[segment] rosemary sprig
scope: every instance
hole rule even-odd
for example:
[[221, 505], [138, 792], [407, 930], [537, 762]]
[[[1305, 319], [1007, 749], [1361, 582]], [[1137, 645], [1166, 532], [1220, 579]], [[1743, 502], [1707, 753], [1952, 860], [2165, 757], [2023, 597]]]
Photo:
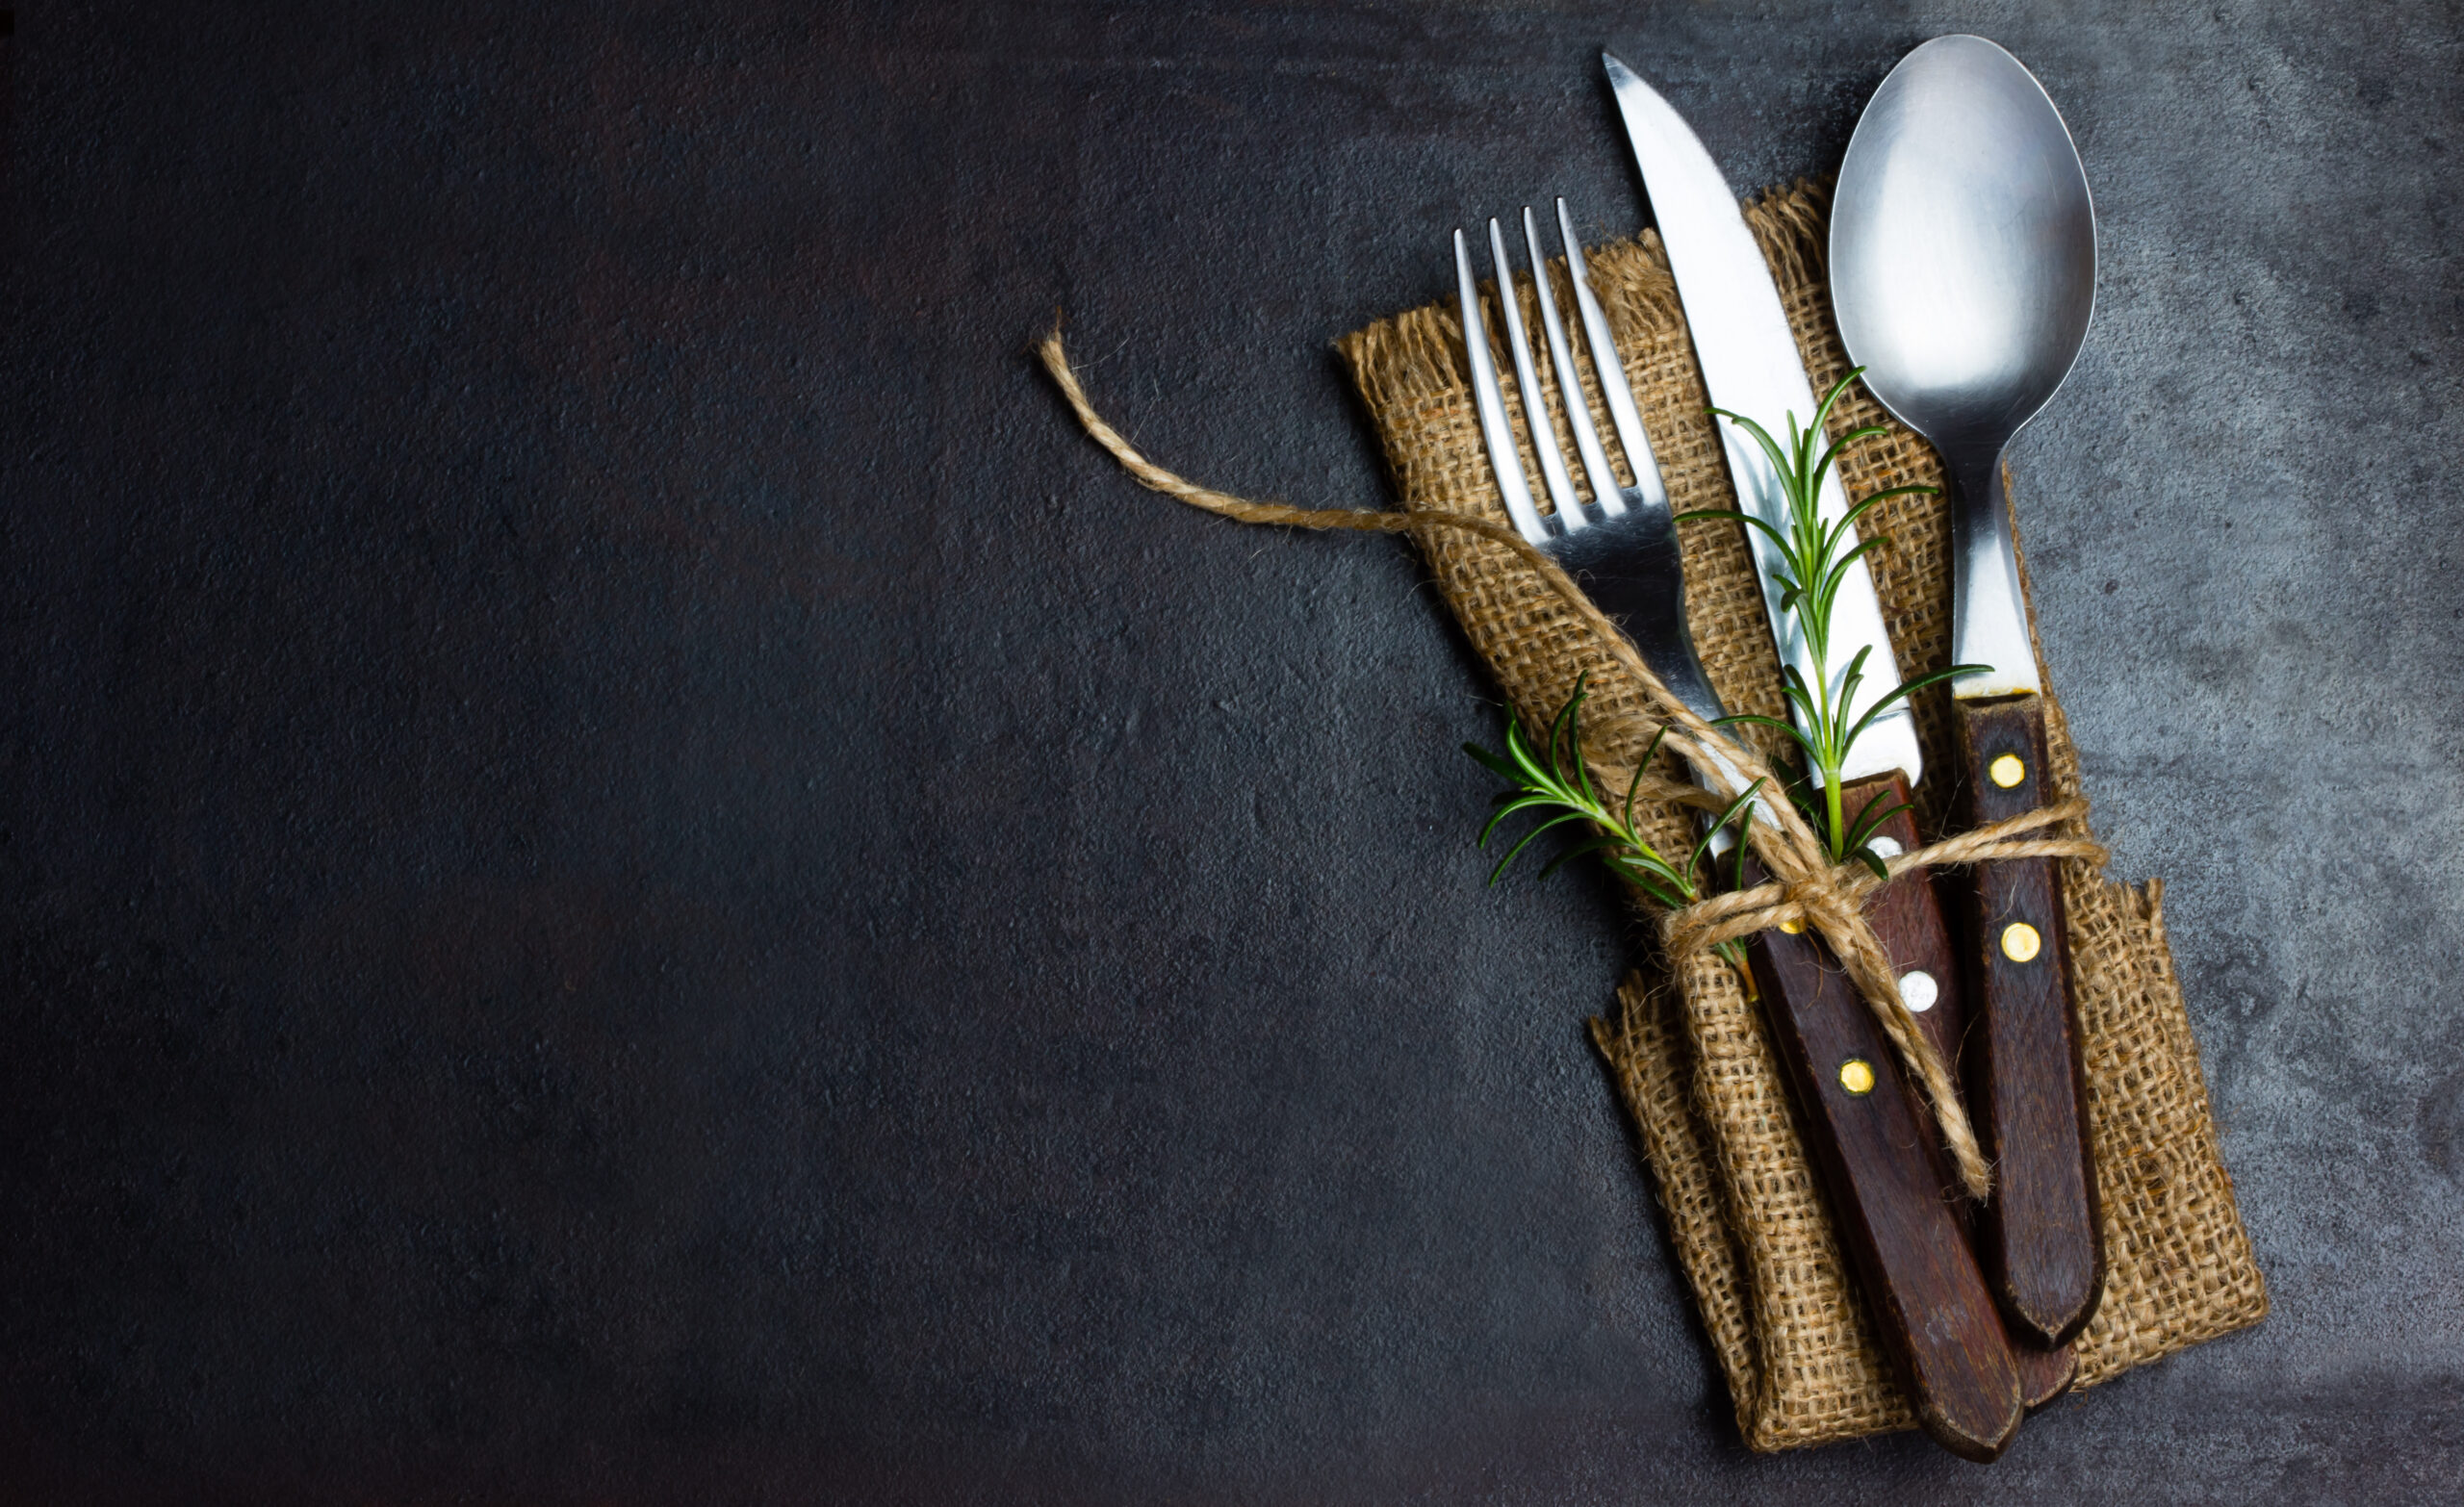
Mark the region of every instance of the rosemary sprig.
[[[1588, 694], [1586, 675], [1555, 715], [1544, 749], [1534, 751], [1518, 718], [1509, 718], [1503, 757], [1467, 741], [1464, 752], [1513, 786], [1496, 796], [1496, 808], [1478, 836], [1482, 849], [1505, 821], [1527, 811], [1546, 815], [1512, 845], [1492, 870], [1488, 881], [1494, 885], [1524, 850], [1548, 830], [1587, 822], [1594, 834], [1560, 851], [1540, 872], [1543, 879], [1578, 856], [1597, 853], [1608, 868], [1660, 905], [1674, 908], [1694, 903], [1702, 893], [1694, 876], [1711, 851], [1714, 835], [1724, 828], [1749, 820], [1753, 801], [1764, 782], [1758, 779], [1715, 817], [1681, 864], [1670, 861], [1635, 830], [1633, 808], [1645, 774], [1666, 738], [1664, 726], [1638, 761], [1622, 801], [1615, 803], [1595, 784], [1579, 743], [1579, 713]], [[1731, 941], [1718, 950], [1743, 969], [1742, 946]], [[1744, 853], [1741, 833], [1735, 852]]]
[[1736, 517], [1764, 534], [1777, 549], [1772, 579], [1781, 588], [1780, 608], [1793, 617], [1805, 637], [1814, 673], [1811, 685], [1793, 664], [1784, 664], [1784, 693], [1798, 715], [1792, 722], [1749, 713], [1732, 715], [1724, 722], [1772, 727], [1792, 738], [1805, 754], [1809, 775], [1820, 789], [1819, 805], [1810, 789], [1791, 792], [1823, 835], [1832, 862], [1861, 859], [1882, 879], [1887, 868], [1869, 844], [1882, 824], [1908, 806], [1876, 794], [1854, 814], [1844, 811], [1841, 772], [1854, 743], [1874, 722], [1917, 690], [1986, 666], [1956, 665], [1901, 681], [1859, 711], [1857, 700], [1871, 645], [1860, 649], [1835, 685], [1829, 672], [1832, 616], [1838, 592], [1858, 559], [1888, 544], [1887, 536], [1877, 533], [1842, 549], [1860, 518], [1881, 501], [1901, 495], [1937, 493], [1931, 485], [1912, 484], [1876, 491], [1826, 524], [1818, 500], [1823, 477], [1849, 445], [1887, 432], [1878, 424], [1855, 428], [1816, 454], [1830, 411], [1864, 369], [1849, 370], [1822, 398], [1810, 424], [1800, 428], [1793, 413], [1787, 415], [1788, 442], [1785, 447], [1751, 418], [1720, 408], [1710, 410], [1745, 430], [1761, 446], [1779, 474], [1788, 511], [1784, 528], [1748, 512], [1731, 509], [1695, 511], [1679, 517]]

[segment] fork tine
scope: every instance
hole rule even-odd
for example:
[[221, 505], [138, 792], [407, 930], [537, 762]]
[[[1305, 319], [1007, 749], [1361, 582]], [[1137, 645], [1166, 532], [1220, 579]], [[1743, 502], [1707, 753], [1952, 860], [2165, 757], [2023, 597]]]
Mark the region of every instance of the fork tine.
[[1569, 270], [1588, 347], [1609, 415], [1635, 479], [1635, 489], [1644, 504], [1665, 509], [1669, 503], [1662, 479], [1602, 309], [1589, 284], [1587, 268], [1563, 198], [1556, 200], [1556, 213]]
[[1532, 446], [1561, 530], [1570, 534], [1587, 525], [1586, 520], [1565, 467], [1553, 422], [1538, 380], [1509, 261], [1498, 220], [1492, 217], [1487, 226], [1501, 308]]
[[1543, 330], [1566, 415], [1597, 505], [1611, 517], [1626, 511], [1620, 486], [1601, 444], [1568, 343], [1557, 302], [1546, 272], [1546, 262], [1532, 211], [1527, 205], [1522, 214], [1525, 243], [1533, 273]]
[[[1512, 523], [1525, 539], [1535, 546], [1545, 544], [1552, 536], [1531, 497], [1505, 411], [1465, 237], [1458, 227], [1453, 239], [1464, 342], [1470, 368], [1476, 412], [1499, 489]], [[1510, 283], [1505, 297], [1511, 298]]]

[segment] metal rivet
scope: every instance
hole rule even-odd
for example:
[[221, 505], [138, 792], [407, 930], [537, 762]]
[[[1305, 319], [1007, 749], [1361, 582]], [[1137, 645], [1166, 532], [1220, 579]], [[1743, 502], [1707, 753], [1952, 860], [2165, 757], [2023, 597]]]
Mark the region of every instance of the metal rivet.
[[2026, 777], [2027, 769], [2024, 761], [2015, 754], [2005, 754], [1993, 758], [1989, 767], [1989, 777], [1996, 786], [2007, 789], [2018, 786]]
[[1887, 859], [1901, 856], [1905, 851], [1902, 845], [1894, 839], [1886, 835], [1877, 835], [1871, 838], [1867, 846], [1880, 857]]
[[2005, 956], [2014, 961], [2024, 962], [2031, 960], [2039, 955], [2041, 947], [2041, 938], [2038, 930], [2024, 922], [2014, 922], [2001, 932], [2000, 946]]
[[1842, 1063], [1838, 1072], [1838, 1080], [1842, 1087], [1852, 1096], [1862, 1096], [1870, 1092], [1876, 1085], [1876, 1076], [1871, 1064], [1862, 1059], [1851, 1058]]
[[1804, 932], [1806, 923], [1802, 918], [1792, 918], [1780, 923], [1779, 928], [1784, 933], [1793, 935], [1800, 934]]
[[1903, 1002], [1912, 1012], [1921, 1013], [1931, 1009], [1938, 1000], [1938, 984], [1931, 974], [1923, 970], [1912, 970], [1900, 977], [1898, 982]]

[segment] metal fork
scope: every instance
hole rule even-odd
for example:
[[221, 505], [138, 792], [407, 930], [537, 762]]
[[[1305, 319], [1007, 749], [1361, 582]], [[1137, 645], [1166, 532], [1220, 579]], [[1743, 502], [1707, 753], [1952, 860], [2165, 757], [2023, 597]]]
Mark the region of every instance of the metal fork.
[[1701, 665], [1686, 621], [1681, 549], [1665, 487], [1563, 201], [1555, 202], [1559, 232], [1590, 362], [1634, 482], [1620, 484], [1593, 421], [1549, 278], [1532, 210], [1523, 209], [1523, 230], [1551, 363], [1592, 497], [1587, 502], [1577, 493], [1546, 404], [1498, 219], [1487, 221], [1500, 309], [1532, 447], [1553, 512], [1542, 514], [1534, 501], [1504, 402], [1465, 235], [1457, 228], [1453, 240], [1464, 335], [1477, 414], [1496, 479], [1514, 525], [1527, 542], [1554, 557], [1606, 616], [1620, 623], [1648, 664], [1674, 695], [1707, 722], [1727, 716]]

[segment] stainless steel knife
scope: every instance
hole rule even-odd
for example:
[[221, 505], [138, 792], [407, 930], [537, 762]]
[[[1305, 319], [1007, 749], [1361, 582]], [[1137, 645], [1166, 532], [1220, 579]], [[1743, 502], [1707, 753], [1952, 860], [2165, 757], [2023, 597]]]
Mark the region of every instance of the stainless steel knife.
[[[1784, 986], [1774, 993], [1774, 1036], [1789, 1067], [1843, 1239], [1883, 1338], [1926, 1431], [1954, 1451], [1982, 1460], [1997, 1455], [2015, 1434], [2030, 1393], [1961, 1223], [1943, 1218], [1943, 1184], [1932, 1139], [1894, 1148], [1867, 1127], [1892, 1096], [1915, 1097], [1891, 1060], [1844, 1059], [1865, 1008], [1848, 988], [1786, 987], [1808, 965], [1800, 940], [1766, 932], [1756, 943]], [[1617, 58], [1603, 59], [1646, 187], [1711, 403], [1776, 429], [1811, 420], [1816, 405], [1797, 344], [1765, 260], [1723, 174], [1677, 112]], [[1938, 1052], [1957, 1058], [1960, 973], [1940, 908], [1925, 873], [1902, 874], [1868, 905], [1868, 918], [1901, 976], [1902, 992]], [[1903, 705], [1866, 728], [1843, 771], [1843, 804], [1853, 812], [1877, 795], [1905, 802], [1924, 772], [1912, 719]], [[1869, 686], [1897, 683], [1896, 664], [1872, 581], [1861, 560], [1839, 592], [1831, 626], [1833, 695], [1861, 649]], [[1724, 423], [1721, 436], [1739, 507], [1785, 529], [1786, 505], [1778, 473], [1750, 437]], [[1748, 528], [1779, 652], [1811, 685], [1818, 676], [1808, 645], [1782, 607], [1767, 539]], [[1821, 512], [1835, 522], [1849, 506], [1835, 472], [1823, 481]], [[1905, 812], [1893, 836], [1904, 848], [1915, 840]]]

